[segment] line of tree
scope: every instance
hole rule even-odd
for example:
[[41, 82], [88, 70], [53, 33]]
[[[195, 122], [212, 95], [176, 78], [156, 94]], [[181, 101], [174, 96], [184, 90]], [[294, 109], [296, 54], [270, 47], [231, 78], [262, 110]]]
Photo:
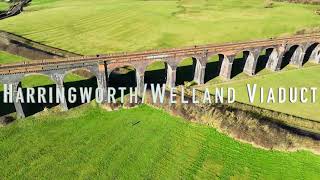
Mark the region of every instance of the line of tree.
[[320, 0], [275, 0], [273, 1], [283, 2], [298, 3], [306, 4], [310, 4], [319, 5], [320, 4]]

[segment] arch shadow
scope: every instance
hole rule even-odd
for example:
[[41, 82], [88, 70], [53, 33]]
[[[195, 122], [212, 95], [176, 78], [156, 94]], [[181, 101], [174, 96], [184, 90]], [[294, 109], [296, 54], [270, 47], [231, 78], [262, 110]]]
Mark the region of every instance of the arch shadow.
[[[80, 91], [81, 88], [91, 88], [92, 90], [90, 98], [89, 97], [90, 101], [91, 101], [95, 99], [95, 91], [97, 87], [97, 80], [95, 76], [88, 77], [84, 78], [81, 80], [71, 81], [73, 80], [67, 81], [65, 80], [69, 78], [72, 79], [71, 75], [66, 74], [64, 82], [65, 92], [65, 96], [68, 108], [69, 109], [71, 109], [79, 106], [83, 104], [83, 103], [80, 97], [81, 92]], [[77, 97], [75, 102], [70, 102], [69, 99], [72, 95], [67, 92], [71, 89], [69, 88], [75, 88], [76, 90], [76, 92], [71, 94], [75, 94], [76, 96]]]
[[292, 58], [294, 54], [299, 47], [299, 45], [295, 45], [291, 47], [290, 48], [290, 49], [284, 53], [282, 60], [282, 62], [280, 68], [281, 69], [282, 69], [289, 65]]
[[13, 103], [4, 103], [4, 84], [0, 84], [0, 108], [1, 106], [0, 117], [6, 118], [3, 116], [7, 116], [11, 114], [16, 112], [15, 108]]
[[186, 82], [190, 82], [193, 81], [194, 77], [195, 69], [197, 61], [195, 58], [189, 58], [182, 60], [178, 65], [176, 73], [176, 84], [177, 86], [182, 85]]
[[145, 84], [147, 84], [147, 86], [149, 89], [151, 84], [157, 85], [158, 84], [163, 85], [161, 84], [166, 84], [167, 76], [167, 63], [166, 63], [162, 61], [157, 61], [148, 65], [145, 72], [144, 79]]
[[[51, 108], [57, 105], [55, 97], [55, 82], [49, 77], [45, 75], [37, 74], [32, 74], [24, 77], [21, 81], [19, 85], [20, 88], [24, 88], [22, 90], [24, 98], [24, 102], [21, 103], [25, 116], [30, 116], [42, 111], [47, 108]], [[34, 97], [35, 103], [28, 103], [27, 100], [27, 88], [32, 88], [36, 91]], [[42, 88], [46, 93], [44, 97], [45, 102], [40, 101], [39, 93], [42, 91]], [[51, 88], [53, 97], [49, 97], [51, 96], [50, 91]], [[50, 102], [50, 98], [52, 98], [52, 102]]]
[[128, 94], [129, 93], [129, 89], [130, 87], [134, 88], [137, 86], [136, 77], [136, 71], [134, 67], [132, 66], [121, 66], [123, 67], [114, 68], [116, 69], [112, 70], [108, 78], [108, 86], [116, 88], [116, 98], [120, 97], [120, 92], [118, 89], [118, 87], [126, 87], [127, 89], [124, 94]]
[[[31, 87], [35, 89], [35, 101], [38, 102], [38, 98], [39, 88], [43, 88], [46, 92], [49, 92], [49, 89], [52, 89], [52, 93], [53, 97], [52, 96], [53, 103], [49, 103], [49, 99], [50, 94], [47, 93], [45, 96], [46, 103], [21, 103], [24, 112], [26, 117], [33, 115], [42, 111], [46, 108], [52, 108], [59, 105], [59, 103], [56, 103], [56, 84], [53, 83], [51, 84], [35, 86]], [[95, 77], [87, 79], [79, 80], [78, 80], [70, 82], [65, 82], [64, 85], [67, 94], [67, 89], [71, 87], [75, 87], [77, 90], [77, 102], [73, 103], [69, 103], [67, 98], [68, 108], [74, 108], [82, 104], [80, 99], [79, 98], [79, 91], [78, 91], [80, 87], [97, 87], [93, 85], [96, 84], [96, 79]], [[0, 107], [1, 107], [0, 116], [6, 116], [16, 112], [15, 108], [13, 103], [8, 104], [4, 104], [3, 101], [3, 89], [0, 93], [0, 102], [1, 100]], [[26, 101], [27, 89], [26, 90], [27, 87], [22, 85], [22, 83], [21, 82], [18, 86], [23, 88], [22, 90], [24, 98], [25, 102]], [[95, 96], [94, 97], [94, 93], [91, 97], [91, 100], [93, 100]], [[30, 87], [32, 86], [27, 86]]]
[[205, 74], [205, 78], [204, 82], [207, 83], [209, 81], [214, 79], [219, 76], [224, 55], [220, 54], [219, 55], [215, 55], [210, 58], [206, 66]]
[[231, 77], [231, 79], [237, 76], [243, 72], [246, 62], [248, 55], [249, 57], [250, 51], [244, 51], [239, 53], [238, 53], [235, 58], [232, 66]]
[[265, 49], [261, 52], [259, 57], [258, 58], [256, 68], [256, 72], [255, 72], [256, 74], [260, 72], [264, 69], [265, 69], [269, 59], [271, 56], [271, 55], [275, 49], [273, 48], [268, 48], [266, 49]]
[[320, 43], [315, 43], [311, 45], [307, 48], [303, 61], [303, 65], [309, 61], [310, 59], [311, 61], [311, 56], [314, 51], [319, 44]]

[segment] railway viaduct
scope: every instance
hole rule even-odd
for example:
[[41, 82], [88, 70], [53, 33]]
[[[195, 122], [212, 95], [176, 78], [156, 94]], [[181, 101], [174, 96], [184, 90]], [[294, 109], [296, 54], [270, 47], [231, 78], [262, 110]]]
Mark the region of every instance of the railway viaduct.
[[[56, 88], [63, 88], [64, 84], [64, 76], [68, 73], [80, 69], [84, 69], [90, 72], [96, 76], [98, 87], [103, 89], [104, 99], [106, 100], [107, 94], [108, 78], [113, 70], [120, 67], [131, 66], [135, 68], [137, 88], [138, 93], [142, 93], [144, 85], [144, 76], [147, 66], [156, 61], [162, 61], [166, 63], [167, 81], [167, 87], [174, 87], [176, 83], [176, 75], [178, 64], [184, 59], [192, 57], [195, 63], [194, 81], [199, 84], [204, 84], [205, 72], [207, 62], [210, 57], [218, 55], [221, 62], [220, 73], [220, 77], [227, 80], [231, 78], [231, 73], [233, 66], [234, 59], [238, 53], [244, 53], [245, 64], [243, 72], [251, 76], [255, 75], [258, 58], [262, 51], [268, 51], [269, 53], [266, 68], [272, 71], [279, 71], [285, 54], [291, 51], [290, 60], [290, 64], [298, 67], [302, 67], [304, 58], [308, 58], [315, 63], [320, 63], [320, 34], [306, 34], [289, 37], [273, 39], [244, 42], [205, 45], [188, 47], [128, 53], [120, 53], [104, 55], [88, 56], [59, 59], [40, 60], [28, 62], [2, 65], [0, 65], [0, 83], [11, 85], [16, 90], [21, 80], [26, 76], [34, 74], [41, 74], [50, 77], [56, 84]], [[13, 91], [14, 105], [19, 118], [25, 117], [21, 103], [16, 101], [17, 91]], [[66, 100], [61, 102], [61, 105], [64, 110], [68, 110]], [[307, 51], [311, 52], [309, 57], [304, 57]]]

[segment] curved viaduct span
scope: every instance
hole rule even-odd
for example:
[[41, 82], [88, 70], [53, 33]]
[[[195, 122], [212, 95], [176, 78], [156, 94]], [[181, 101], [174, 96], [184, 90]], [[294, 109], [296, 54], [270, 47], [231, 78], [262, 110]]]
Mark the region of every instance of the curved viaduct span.
[[[275, 71], [280, 71], [283, 58], [287, 52], [291, 51], [290, 60], [290, 64], [294, 65], [297, 67], [302, 67], [304, 59], [307, 58], [316, 63], [320, 63], [320, 34], [306, 34], [289, 37], [274, 39], [232, 43], [206, 45], [178, 48], [128, 53], [120, 53], [97, 56], [88, 56], [60, 59], [43, 60], [20, 63], [12, 64], [0, 65], [0, 82], [4, 84], [13, 85], [14, 90], [16, 90], [23, 77], [33, 74], [40, 74], [48, 76], [55, 82], [57, 88], [63, 88], [63, 80], [65, 75], [69, 72], [80, 69], [84, 69], [90, 72], [96, 76], [98, 87], [103, 89], [105, 102], [107, 101], [107, 83], [110, 73], [116, 68], [127, 66], [131, 66], [135, 68], [136, 76], [137, 90], [140, 95], [143, 91], [144, 83], [144, 76], [147, 66], [156, 61], [161, 61], [165, 62], [167, 71], [167, 87], [174, 87], [176, 82], [176, 72], [178, 64], [184, 59], [192, 57], [196, 63], [195, 64], [194, 81], [199, 84], [204, 83], [206, 65], [209, 58], [215, 55], [219, 55], [219, 58], [222, 63], [220, 69], [220, 77], [226, 79], [230, 79], [234, 60], [237, 54], [243, 52], [245, 61], [244, 72], [250, 76], [255, 75], [258, 58], [261, 52], [265, 50], [269, 52], [266, 68]], [[14, 104], [19, 118], [25, 116], [20, 102], [15, 101], [18, 91], [13, 91]], [[68, 109], [66, 101], [60, 102], [64, 110]], [[307, 51], [311, 53], [309, 57], [305, 57]]]

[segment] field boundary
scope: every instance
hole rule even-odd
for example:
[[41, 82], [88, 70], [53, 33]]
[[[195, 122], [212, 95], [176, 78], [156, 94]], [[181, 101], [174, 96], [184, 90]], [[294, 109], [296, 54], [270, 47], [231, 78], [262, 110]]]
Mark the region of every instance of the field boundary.
[[[166, 103], [170, 101], [169, 92], [166, 92], [164, 103], [153, 103], [151, 95], [147, 93], [146, 100], [147, 105], [167, 111], [173, 115], [181, 117], [189, 121], [210, 126], [215, 128], [220, 132], [242, 142], [251, 144], [256, 147], [271, 150], [287, 151], [290, 152], [301, 150], [307, 150], [320, 155], [319, 147], [320, 140], [320, 135], [319, 131], [315, 132], [315, 128], [319, 129], [320, 123], [316, 122], [310, 122], [313, 130], [302, 127], [292, 126], [283, 122], [284, 118], [292, 118], [293, 121], [298, 119], [290, 115], [286, 116], [271, 117], [263, 111], [261, 111], [261, 115], [254, 111], [246, 110], [242, 108], [234, 107], [222, 103], [212, 104], [196, 104], [190, 103], [184, 104], [180, 103], [174, 104]], [[188, 94], [183, 98], [186, 99], [190, 102], [192, 98]], [[181, 101], [181, 96], [177, 95], [177, 102]], [[281, 115], [281, 112], [276, 114]]]
[[[280, 123], [284, 125], [295, 129], [300, 129], [302, 133], [302, 131], [309, 131], [304, 133], [309, 133], [320, 139], [320, 122], [311, 119], [305, 118], [290, 114], [269, 109], [256, 106], [241, 102], [237, 101], [231, 104], [221, 103], [222, 105], [226, 106], [230, 109], [234, 109], [241, 110], [247, 112], [253, 113], [257, 116], [264, 116], [276, 123]], [[204, 93], [200, 90], [195, 90], [198, 94], [198, 96], [203, 97]], [[210, 95], [214, 97], [214, 93]], [[226, 103], [226, 98], [225, 101]]]
[[81, 56], [82, 55], [78, 54], [68, 51], [50, 46], [34, 41], [12, 33], [6, 31], [0, 30], [0, 50], [6, 51], [6, 52], [27, 58], [33, 60], [45, 59], [62, 58]]

